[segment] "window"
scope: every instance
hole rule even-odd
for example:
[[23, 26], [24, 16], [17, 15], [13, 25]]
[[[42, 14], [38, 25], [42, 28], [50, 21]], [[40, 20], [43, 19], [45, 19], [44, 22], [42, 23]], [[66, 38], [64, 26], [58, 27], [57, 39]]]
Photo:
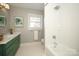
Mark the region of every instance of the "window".
[[40, 30], [42, 27], [42, 19], [41, 15], [30, 14], [28, 20], [29, 20], [28, 24], [29, 30]]

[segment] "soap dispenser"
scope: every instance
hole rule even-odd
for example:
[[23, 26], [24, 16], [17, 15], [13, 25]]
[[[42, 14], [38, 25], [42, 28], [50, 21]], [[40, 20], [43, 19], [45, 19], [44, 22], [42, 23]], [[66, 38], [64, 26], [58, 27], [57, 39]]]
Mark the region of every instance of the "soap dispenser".
[[3, 39], [3, 34], [0, 34], [0, 41], [4, 40]]
[[13, 34], [13, 29], [11, 27], [10, 32], [10, 34]]

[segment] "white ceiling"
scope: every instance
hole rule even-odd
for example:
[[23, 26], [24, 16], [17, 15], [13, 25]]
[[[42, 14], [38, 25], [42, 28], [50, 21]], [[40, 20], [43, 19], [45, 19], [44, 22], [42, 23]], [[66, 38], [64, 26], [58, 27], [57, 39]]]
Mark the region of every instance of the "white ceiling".
[[10, 3], [10, 5], [23, 8], [28, 8], [38, 10], [43, 11], [44, 9], [44, 4], [42, 3]]

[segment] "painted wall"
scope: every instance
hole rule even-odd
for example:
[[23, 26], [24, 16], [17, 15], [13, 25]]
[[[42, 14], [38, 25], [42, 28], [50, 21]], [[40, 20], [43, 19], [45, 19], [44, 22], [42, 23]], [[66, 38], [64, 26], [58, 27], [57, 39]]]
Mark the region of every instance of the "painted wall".
[[[64, 4], [48, 4], [45, 8], [45, 21], [44, 19], [45, 23], [44, 21], [45, 25], [45, 42], [46, 46], [51, 46], [52, 48], [53, 45], [53, 43], [55, 40], [60, 43], [57, 44], [61, 44], [67, 47], [74, 49], [79, 50], [79, 45], [78, 47], [79, 43], [79, 4], [75, 3], [76, 4], [71, 3], [71, 4], [66, 3]], [[57, 10], [56, 10], [53, 8], [57, 5], [58, 5], [61, 7]], [[56, 39], [51, 38], [55, 35], [56, 37]]]
[[5, 10], [0, 10], [0, 15], [5, 16], [5, 23], [6, 23], [4, 27], [0, 27], [0, 34], [7, 34], [5, 33], [9, 32], [9, 19], [10, 21], [9, 16], [9, 11]]
[[[23, 43], [27, 42], [31, 42], [34, 41], [33, 38], [33, 31], [29, 31], [28, 28], [28, 13], [32, 13], [40, 15], [43, 15], [43, 11], [35, 10], [23, 8], [17, 7], [12, 6], [10, 12], [10, 27], [13, 27], [16, 32], [20, 31], [21, 33], [22, 31], [21, 38], [21, 42]], [[14, 22], [14, 17], [17, 17], [15, 16], [19, 16], [23, 17], [24, 21], [24, 27], [15, 27]], [[39, 42], [41, 38], [44, 37], [43, 33], [42, 35], [43, 31], [42, 29], [39, 33]]]

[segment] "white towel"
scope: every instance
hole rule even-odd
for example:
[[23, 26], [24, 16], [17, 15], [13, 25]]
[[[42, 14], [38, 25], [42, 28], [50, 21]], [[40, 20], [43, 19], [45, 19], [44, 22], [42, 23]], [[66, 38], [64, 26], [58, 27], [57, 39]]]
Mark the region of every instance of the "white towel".
[[38, 31], [34, 31], [34, 40], [38, 40]]

